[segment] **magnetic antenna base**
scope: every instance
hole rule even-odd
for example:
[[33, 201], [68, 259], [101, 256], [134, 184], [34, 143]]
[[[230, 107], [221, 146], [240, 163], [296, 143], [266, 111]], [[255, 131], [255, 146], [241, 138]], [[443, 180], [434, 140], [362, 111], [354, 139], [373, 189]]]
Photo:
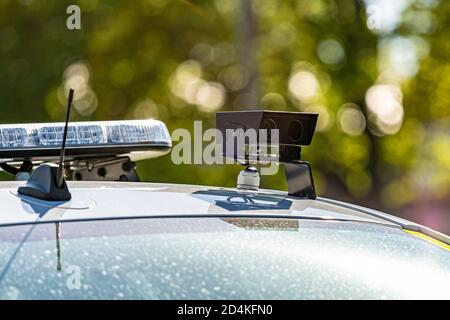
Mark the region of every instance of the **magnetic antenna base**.
[[57, 179], [58, 166], [54, 164], [46, 163], [40, 165], [34, 170], [26, 184], [26, 185], [18, 188], [18, 192], [19, 194], [36, 198], [49, 201], [67, 201], [71, 199], [71, 195], [69, 191], [65, 180], [63, 179], [62, 187], [58, 187], [56, 183]]

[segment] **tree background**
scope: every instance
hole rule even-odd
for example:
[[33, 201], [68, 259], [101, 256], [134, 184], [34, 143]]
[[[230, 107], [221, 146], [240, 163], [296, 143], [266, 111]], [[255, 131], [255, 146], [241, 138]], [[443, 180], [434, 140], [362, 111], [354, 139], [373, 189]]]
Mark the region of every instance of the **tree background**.
[[[312, 146], [305, 148], [303, 158], [312, 163], [319, 195], [349, 201], [392, 213], [450, 234], [450, 59], [449, 24], [450, 2], [441, 0], [361, 0], [216, 0], [212, 1], [164, 0], [63, 0], [1, 0], [0, 9], [0, 123], [60, 121], [64, 118], [66, 94], [69, 87], [74, 87], [77, 93], [72, 119], [76, 121], [153, 118], [163, 120], [171, 131], [177, 128], [193, 129], [193, 120], [202, 120], [204, 129], [215, 126], [215, 112], [221, 110], [260, 109], [319, 112], [319, 122]], [[169, 156], [138, 163], [138, 170], [143, 181], [182, 183], [235, 187], [239, 166], [173, 165]], [[81, 9], [82, 30], [67, 30], [67, 6], [77, 4]], [[286, 189], [281, 169], [279, 175], [262, 178], [262, 188]], [[2, 172], [1, 179], [10, 179]]]

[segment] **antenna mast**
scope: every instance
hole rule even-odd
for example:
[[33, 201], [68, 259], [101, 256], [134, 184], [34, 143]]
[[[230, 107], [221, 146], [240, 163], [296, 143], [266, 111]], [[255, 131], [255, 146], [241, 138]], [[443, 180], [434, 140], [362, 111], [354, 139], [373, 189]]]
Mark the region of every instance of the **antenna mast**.
[[32, 173], [25, 186], [18, 187], [18, 194], [29, 196], [36, 198], [49, 201], [67, 201], [71, 199], [71, 195], [65, 182], [64, 177], [64, 163], [68, 125], [70, 116], [70, 112], [74, 95], [74, 90], [70, 88], [68, 100], [65, 123], [61, 148], [59, 165], [47, 163], [42, 164]]
[[74, 95], [74, 90], [71, 88], [69, 91], [68, 101], [66, 114], [65, 125], [63, 134], [62, 145], [61, 149], [60, 158], [57, 174], [56, 180], [56, 184], [58, 188], [62, 188], [64, 179], [64, 163], [65, 153], [67, 134], [71, 108]]

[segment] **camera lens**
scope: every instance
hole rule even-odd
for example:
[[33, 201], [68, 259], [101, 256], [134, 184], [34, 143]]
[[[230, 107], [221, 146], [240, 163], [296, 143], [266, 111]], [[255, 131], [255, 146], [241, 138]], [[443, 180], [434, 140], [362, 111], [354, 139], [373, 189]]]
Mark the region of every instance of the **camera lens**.
[[264, 119], [261, 126], [262, 129], [266, 129], [268, 130], [275, 129], [277, 128], [276, 124], [274, 120], [270, 118], [266, 118], [268, 119]]
[[290, 123], [288, 127], [288, 136], [292, 143], [299, 143], [302, 137], [303, 131], [303, 127], [301, 123], [297, 120], [295, 120]]
[[269, 118], [265, 119], [264, 119], [261, 125], [261, 129], [266, 129], [267, 131], [267, 138], [269, 142], [271, 138], [271, 130], [276, 129], [277, 129], [277, 127], [276, 123], [273, 119]]

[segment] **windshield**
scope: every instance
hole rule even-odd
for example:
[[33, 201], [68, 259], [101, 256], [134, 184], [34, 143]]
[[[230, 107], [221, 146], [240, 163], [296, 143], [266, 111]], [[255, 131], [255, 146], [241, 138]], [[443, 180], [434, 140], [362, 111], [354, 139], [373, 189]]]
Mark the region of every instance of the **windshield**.
[[0, 236], [0, 299], [248, 299], [324, 299], [391, 298], [450, 298], [450, 254], [445, 250], [408, 234], [397, 228], [364, 223], [328, 222], [288, 219], [272, 219], [167, 218], [163, 219], [147, 219], [73, 222], [3, 227]]

